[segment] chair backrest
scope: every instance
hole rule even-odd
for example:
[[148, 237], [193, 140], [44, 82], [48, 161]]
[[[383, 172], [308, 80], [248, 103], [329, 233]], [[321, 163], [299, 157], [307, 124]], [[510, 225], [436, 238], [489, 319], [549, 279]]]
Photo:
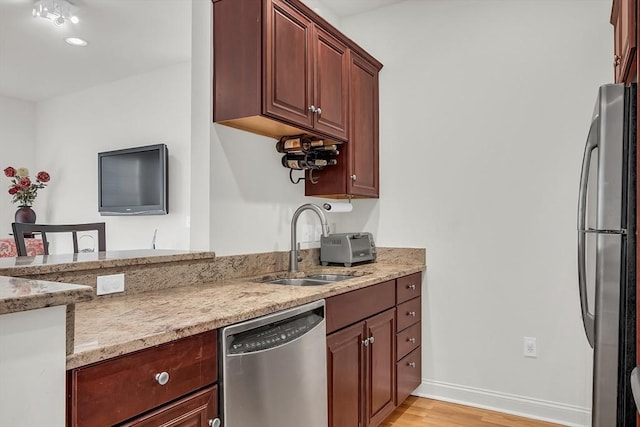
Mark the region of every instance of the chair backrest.
[[29, 237], [34, 233], [40, 233], [43, 242], [45, 255], [49, 255], [49, 243], [47, 239], [47, 233], [72, 233], [73, 245], [74, 253], [79, 253], [77, 232], [97, 231], [98, 237], [98, 251], [106, 251], [106, 241], [105, 222], [100, 223], [70, 224], [63, 225], [45, 224], [12, 223], [12, 227], [18, 256], [26, 256], [27, 252], [25, 242], [25, 234]]

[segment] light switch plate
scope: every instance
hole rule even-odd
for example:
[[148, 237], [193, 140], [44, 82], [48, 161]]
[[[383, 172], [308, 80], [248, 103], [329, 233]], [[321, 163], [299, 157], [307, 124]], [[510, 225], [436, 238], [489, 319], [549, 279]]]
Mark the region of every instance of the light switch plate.
[[124, 292], [125, 280], [124, 273], [119, 274], [101, 276], [97, 276], [97, 295], [102, 295], [121, 292]]

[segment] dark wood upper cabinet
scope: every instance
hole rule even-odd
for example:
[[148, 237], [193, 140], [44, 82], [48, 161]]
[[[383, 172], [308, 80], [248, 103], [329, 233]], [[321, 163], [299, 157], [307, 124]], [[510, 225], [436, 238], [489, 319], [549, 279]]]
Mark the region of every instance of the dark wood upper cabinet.
[[348, 140], [348, 132], [349, 68], [349, 60], [350, 52], [346, 45], [318, 26], [315, 26], [313, 36], [315, 57], [314, 66], [314, 106], [316, 110], [314, 125], [316, 129], [343, 139]]
[[286, 135], [307, 133], [341, 142], [348, 141], [349, 58], [351, 50], [347, 39], [298, 0], [214, 0], [214, 122], [276, 138]]
[[312, 36], [313, 24], [309, 19], [285, 3], [274, 0], [270, 3], [266, 24], [265, 86], [264, 109], [266, 114], [277, 119], [283, 119], [301, 126], [312, 128], [314, 123], [314, 115], [309, 108], [313, 103], [313, 84], [312, 75], [313, 59]]
[[332, 198], [379, 198], [379, 88], [378, 79], [379, 67], [352, 51], [349, 60], [349, 80], [350, 84], [349, 109], [349, 142], [341, 146], [341, 159], [337, 166], [314, 172], [314, 178], [318, 178], [316, 184], [312, 183], [308, 171], [305, 183], [305, 196], [320, 196]]
[[637, 13], [635, 0], [613, 0], [610, 22], [614, 27], [614, 79], [616, 83], [630, 83], [634, 81], [637, 73], [636, 66], [636, 47], [637, 43], [636, 38]]
[[308, 134], [342, 144], [337, 165], [313, 172], [318, 184], [312, 184], [309, 175], [305, 185], [305, 195], [335, 198], [378, 197], [378, 74], [382, 64], [320, 17], [299, 0], [213, 0], [213, 45], [214, 68], [213, 121], [225, 125], [278, 139], [285, 135]]

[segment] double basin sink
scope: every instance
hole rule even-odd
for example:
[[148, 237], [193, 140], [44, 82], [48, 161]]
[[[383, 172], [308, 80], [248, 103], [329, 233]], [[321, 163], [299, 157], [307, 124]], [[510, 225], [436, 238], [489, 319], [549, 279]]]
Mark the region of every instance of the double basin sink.
[[304, 277], [296, 278], [280, 278], [263, 281], [263, 283], [296, 286], [318, 286], [349, 279], [357, 277], [353, 275], [341, 274], [313, 274]]

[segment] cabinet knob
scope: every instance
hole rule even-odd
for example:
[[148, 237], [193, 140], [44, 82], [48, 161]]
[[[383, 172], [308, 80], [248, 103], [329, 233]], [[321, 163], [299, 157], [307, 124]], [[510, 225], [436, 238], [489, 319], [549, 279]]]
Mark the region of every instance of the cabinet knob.
[[411, 285], [407, 285], [407, 289], [413, 290], [417, 289], [416, 288], [415, 284], [409, 284]]
[[374, 342], [375, 341], [373, 336], [372, 335], [369, 339], [369, 341], [372, 345]]
[[318, 109], [313, 105], [312, 105], [307, 109], [313, 113], [316, 113]]
[[221, 422], [219, 418], [214, 418], [216, 419], [211, 419], [208, 421], [208, 425], [211, 427], [220, 427], [221, 423]]
[[414, 311], [409, 311], [408, 313], [407, 311], [407, 316], [411, 317], [415, 317], [416, 316], [416, 312]]
[[371, 339], [368, 338], [364, 340], [363, 339], [362, 343], [366, 348], [369, 344], [369, 340]]
[[412, 367], [410, 368], [414, 368], [416, 367], [416, 363], [414, 362], [410, 362], [406, 364], [408, 365], [406, 366]]
[[319, 106], [316, 110], [316, 114], [321, 115], [322, 113], [322, 111], [320, 107]]
[[165, 371], [166, 372], [158, 373], [155, 376], [156, 381], [162, 386], [168, 383], [169, 379], [169, 374]]
[[614, 56], [614, 60], [613, 65], [616, 66], [620, 65], [621, 60], [621, 56], [620, 56], [616, 54]]
[[407, 341], [411, 343], [415, 343], [416, 341], [416, 339], [412, 337], [410, 338], [408, 338]]
[[352, 181], [356, 181], [357, 177], [355, 174], [350, 177]]

